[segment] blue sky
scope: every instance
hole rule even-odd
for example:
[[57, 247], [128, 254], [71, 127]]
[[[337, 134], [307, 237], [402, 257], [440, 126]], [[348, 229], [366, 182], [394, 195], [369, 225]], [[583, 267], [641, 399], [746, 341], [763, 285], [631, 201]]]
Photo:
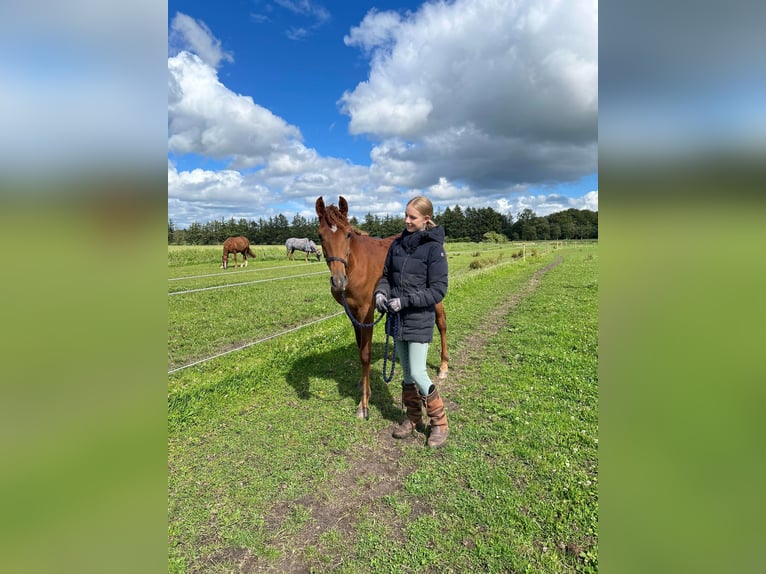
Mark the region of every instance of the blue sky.
[[447, 3], [284, 0], [220, 3], [190, 1], [168, 2], [168, 214], [177, 226], [223, 218], [313, 217], [316, 197], [335, 204], [340, 194], [348, 199], [352, 216], [401, 214], [409, 197], [425, 193], [439, 211], [449, 206], [489, 207], [514, 216], [527, 207], [542, 215], [569, 208], [598, 210], [597, 144], [598, 130], [598, 23], [596, 2], [458, 0]]

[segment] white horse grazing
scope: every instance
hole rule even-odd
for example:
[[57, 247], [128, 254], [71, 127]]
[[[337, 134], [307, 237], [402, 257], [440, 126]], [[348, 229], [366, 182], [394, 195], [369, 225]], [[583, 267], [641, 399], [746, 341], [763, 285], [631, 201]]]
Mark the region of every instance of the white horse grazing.
[[289, 238], [285, 244], [288, 259], [294, 260], [294, 253], [296, 250], [305, 252], [305, 261], [308, 262], [308, 257], [309, 253], [315, 254], [317, 258], [317, 262], [321, 260], [321, 254], [316, 244], [307, 238]]

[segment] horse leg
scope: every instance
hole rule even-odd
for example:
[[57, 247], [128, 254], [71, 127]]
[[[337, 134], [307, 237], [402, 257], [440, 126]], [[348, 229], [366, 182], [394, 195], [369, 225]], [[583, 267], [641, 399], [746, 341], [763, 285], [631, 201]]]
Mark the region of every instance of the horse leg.
[[436, 324], [440, 334], [441, 348], [441, 362], [437, 377], [440, 380], [446, 380], [448, 373], [448, 359], [447, 336], [447, 328], [446, 315], [442, 301], [435, 307], [436, 315]]
[[372, 343], [372, 328], [359, 329], [355, 327], [359, 349], [359, 354], [362, 367], [362, 377], [360, 383], [362, 396], [356, 412], [356, 417], [365, 420], [369, 419], [369, 402], [371, 394], [370, 381], [370, 370]]
[[248, 265], [248, 263], [247, 254], [243, 252], [243, 258], [244, 260], [243, 267], [247, 267]]

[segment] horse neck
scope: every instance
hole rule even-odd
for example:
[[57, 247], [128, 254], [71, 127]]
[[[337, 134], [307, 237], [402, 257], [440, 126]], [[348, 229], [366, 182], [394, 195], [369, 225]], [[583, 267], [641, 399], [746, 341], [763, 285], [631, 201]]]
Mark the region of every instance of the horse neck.
[[394, 237], [382, 239], [362, 235], [352, 234], [351, 239], [347, 273], [351, 284], [363, 284], [367, 290], [372, 291], [376, 285], [383, 267], [388, 248], [393, 241]]

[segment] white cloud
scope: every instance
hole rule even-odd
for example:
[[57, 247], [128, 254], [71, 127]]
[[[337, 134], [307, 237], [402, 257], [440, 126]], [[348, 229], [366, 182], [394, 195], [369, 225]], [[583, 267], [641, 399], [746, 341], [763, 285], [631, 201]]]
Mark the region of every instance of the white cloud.
[[375, 49], [384, 46], [388, 46], [394, 42], [394, 34], [401, 24], [401, 19], [398, 13], [389, 11], [383, 12], [378, 12], [374, 7], [366, 16], [360, 25], [352, 29], [349, 34], [344, 37], [344, 43], [349, 46], [354, 46], [361, 47], [366, 53], [370, 53]]
[[501, 213], [511, 213], [515, 219], [524, 209], [531, 209], [536, 215], [540, 217], [571, 209], [598, 211], [598, 190], [589, 192], [580, 198], [572, 198], [556, 194], [524, 195], [516, 195], [498, 200], [494, 209]]
[[318, 22], [324, 22], [330, 18], [329, 12], [320, 4], [306, 0], [273, 0], [276, 4], [296, 14], [310, 17], [314, 19]]
[[243, 194], [243, 178], [239, 172], [232, 170], [221, 170], [217, 171], [203, 170], [198, 168], [191, 171], [179, 172], [169, 161], [168, 172], [168, 197], [193, 202], [197, 201], [208, 202], [219, 200], [234, 201], [241, 199], [249, 199], [249, 197]]
[[193, 221], [203, 222], [221, 218], [220, 212], [225, 212], [227, 217], [254, 219], [275, 215], [273, 205], [278, 198], [268, 188], [247, 180], [240, 172], [233, 170], [220, 170], [216, 171], [199, 169], [179, 172], [173, 162], [168, 162], [168, 192], [169, 212], [175, 215], [173, 219], [182, 227]]
[[[373, 157], [382, 164], [417, 162], [418, 170], [413, 185], [430, 185], [442, 176], [483, 186], [499, 182], [536, 183], [577, 178], [596, 169], [598, 95], [597, 88], [597, 3], [591, 0], [565, 2], [528, 0], [512, 4], [490, 0], [458, 0], [452, 3], [426, 3], [415, 13], [403, 17], [392, 12], [371, 11], [345, 38], [346, 45], [360, 48], [372, 58], [369, 78], [341, 96], [341, 110], [349, 116], [352, 134], [368, 134], [381, 140]], [[413, 146], [388, 145], [387, 138], [406, 138]]]
[[178, 12], [172, 20], [169, 38], [169, 44], [175, 47], [179, 51], [190, 51], [198, 55], [205, 63], [214, 68], [218, 68], [222, 60], [233, 62], [233, 56], [222, 49], [220, 40], [216, 39], [205, 23], [194, 19], [185, 14]]
[[309, 0], [273, 0], [276, 4], [296, 15], [301, 16], [310, 20], [308, 26], [291, 26], [285, 31], [285, 35], [292, 40], [302, 40], [306, 38], [319, 28], [332, 17], [325, 7]]
[[[369, 134], [374, 141], [369, 168], [325, 155], [303, 144], [300, 130], [246, 96], [234, 93], [221, 82], [216, 67], [227, 55], [204, 23], [188, 19], [185, 30], [195, 30], [196, 49], [185, 35], [187, 48], [168, 58], [168, 151], [177, 158], [192, 153], [224, 162], [225, 170], [178, 170], [172, 161], [168, 166], [169, 209], [178, 225], [230, 217], [254, 219], [298, 213], [311, 219], [315, 197], [323, 196], [326, 202], [336, 203], [340, 194], [348, 199], [352, 216], [401, 214], [408, 199], [417, 193], [430, 196], [438, 212], [448, 207], [491, 207], [505, 214], [529, 207], [541, 215], [568, 208], [597, 208], [597, 192], [576, 200], [558, 195], [530, 195], [529, 190], [574, 181], [596, 170], [596, 114], [595, 5], [581, 3], [564, 6], [551, 2], [531, 5], [462, 0], [449, 4], [426, 4], [415, 15], [372, 11], [344, 40], [370, 55], [370, 78], [343, 96], [342, 105], [351, 118], [352, 132]], [[312, 15], [310, 2], [280, 2], [281, 7]], [[209, 51], [205, 60], [195, 50]]]
[[579, 209], [585, 209], [593, 211], [598, 211], [598, 190], [589, 192], [581, 198], [572, 201], [572, 203], [581, 205], [575, 208]]
[[463, 200], [468, 190], [460, 187], [450, 182], [445, 178], [441, 176], [439, 183], [429, 186], [425, 194], [434, 202], [439, 203], [456, 204]]
[[251, 97], [234, 94], [220, 82], [214, 69], [194, 54], [183, 52], [168, 59], [168, 112], [169, 150], [178, 153], [196, 153], [217, 159], [230, 159], [233, 167], [248, 168], [264, 164], [271, 153], [292, 144], [294, 140], [302, 138], [298, 128], [289, 124], [266, 109], [254, 103]]

